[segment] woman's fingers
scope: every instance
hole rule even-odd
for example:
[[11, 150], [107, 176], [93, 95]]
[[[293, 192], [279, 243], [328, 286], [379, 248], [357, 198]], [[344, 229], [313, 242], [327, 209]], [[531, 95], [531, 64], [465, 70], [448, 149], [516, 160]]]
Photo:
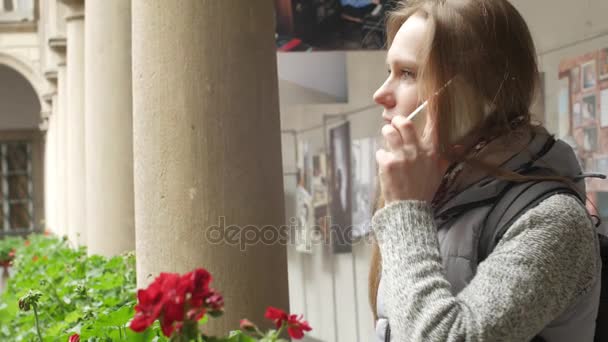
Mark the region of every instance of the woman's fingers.
[[404, 145], [413, 145], [414, 148], [418, 148], [420, 143], [415, 127], [412, 121], [403, 116], [395, 116], [392, 120], [391, 125], [399, 132], [402, 141]]
[[382, 128], [382, 134], [387, 144], [387, 148], [392, 151], [397, 151], [402, 149], [404, 143], [399, 132], [397, 130], [393, 125], [384, 125]]

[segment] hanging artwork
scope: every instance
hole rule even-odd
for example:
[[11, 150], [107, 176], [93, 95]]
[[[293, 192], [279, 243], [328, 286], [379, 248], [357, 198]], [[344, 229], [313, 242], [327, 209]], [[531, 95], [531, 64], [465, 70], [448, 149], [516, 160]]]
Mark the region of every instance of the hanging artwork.
[[351, 204], [351, 160], [350, 137], [350, 126], [348, 122], [333, 128], [330, 130], [330, 136], [331, 170], [329, 197], [330, 195], [330, 209], [331, 223], [329, 233], [331, 248], [334, 253], [347, 253], [352, 251], [352, 227]]
[[310, 174], [311, 162], [309, 144], [304, 141], [298, 141], [297, 177], [296, 200], [296, 222], [294, 242], [297, 251], [308, 253], [312, 253], [312, 231], [314, 223], [313, 199], [311, 195], [310, 189], [312, 182], [312, 178]]
[[560, 137], [564, 136], [568, 134], [570, 130], [570, 107], [569, 88], [568, 79], [566, 78], [559, 81], [558, 104], [558, 111], [559, 133]]
[[316, 241], [321, 240], [322, 239], [316, 239], [323, 235], [322, 233], [328, 230], [330, 221], [329, 220], [328, 206], [329, 200], [328, 189], [327, 154], [323, 153], [318, 153], [313, 156], [312, 161], [313, 168], [312, 175], [312, 204], [314, 212], [314, 220], [313, 233]]
[[597, 75], [596, 70], [596, 60], [592, 60], [582, 65], [582, 90], [584, 91], [589, 90], [595, 88], [596, 84], [597, 84], [596, 79]]
[[599, 55], [598, 62], [599, 76], [600, 80], [608, 80], [608, 48], [606, 48], [601, 50]]
[[376, 197], [376, 179], [377, 169], [375, 155], [377, 148], [376, 143], [377, 139], [371, 138], [352, 140], [352, 158], [351, 162], [352, 176], [352, 211], [353, 237], [360, 237], [368, 234], [371, 230], [371, 222], [374, 200]]
[[319, 153], [321, 154], [314, 155], [312, 161], [313, 167], [312, 182], [313, 204], [315, 207], [320, 206], [327, 205], [328, 201], [328, 191], [327, 168], [327, 157], [325, 153]]
[[607, 127], [608, 127], [608, 89], [605, 89], [600, 92], [600, 120], [602, 128]]

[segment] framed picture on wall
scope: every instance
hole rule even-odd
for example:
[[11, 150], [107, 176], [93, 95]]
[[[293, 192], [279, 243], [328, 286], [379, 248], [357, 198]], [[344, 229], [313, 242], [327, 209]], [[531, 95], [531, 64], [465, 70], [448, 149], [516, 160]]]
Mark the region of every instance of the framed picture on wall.
[[607, 48], [600, 50], [598, 62], [599, 62], [598, 68], [599, 70], [599, 76], [601, 80], [608, 80], [608, 48]]
[[570, 71], [570, 95], [574, 97], [580, 92], [581, 79], [580, 76], [580, 66], [575, 66], [577, 67], [573, 67]]
[[606, 89], [601, 91], [600, 96], [600, 118], [601, 126], [604, 127], [608, 127], [608, 89]]
[[375, 153], [378, 148], [375, 138], [354, 139], [351, 143], [352, 156], [351, 159], [352, 181], [352, 196], [351, 201], [353, 233], [353, 237], [361, 237], [367, 234], [371, 231], [371, 219], [373, 212], [372, 208], [376, 197], [376, 177], [377, 169]]
[[328, 189], [327, 168], [326, 163], [327, 159], [327, 155], [324, 153], [320, 153], [313, 156], [313, 165], [312, 188], [313, 204], [315, 207], [320, 206], [327, 205], [328, 201]]
[[582, 125], [581, 108], [581, 103], [578, 101], [574, 103], [572, 113], [572, 124], [574, 128], [578, 128]]
[[585, 126], [596, 125], [596, 117], [597, 119], [596, 110], [597, 109], [596, 102], [596, 95], [588, 95], [583, 98], [581, 102], [581, 115], [582, 125]]
[[596, 73], [596, 64], [595, 60], [582, 64], [582, 91], [590, 90], [595, 88], [597, 84]]
[[330, 192], [329, 190], [330, 204], [329, 206], [331, 219], [330, 234], [332, 253], [350, 253], [352, 250], [352, 237], [351, 186], [352, 182], [351, 175], [351, 150], [350, 127], [349, 121], [330, 129], [330, 149], [331, 163]]
[[570, 116], [571, 110], [569, 91], [569, 77], [565, 77], [559, 80], [558, 103], [559, 137], [569, 134], [570, 128], [573, 124]]
[[584, 150], [589, 152], [593, 152], [597, 151], [598, 135], [598, 131], [597, 127], [585, 127], [583, 131], [583, 148]]

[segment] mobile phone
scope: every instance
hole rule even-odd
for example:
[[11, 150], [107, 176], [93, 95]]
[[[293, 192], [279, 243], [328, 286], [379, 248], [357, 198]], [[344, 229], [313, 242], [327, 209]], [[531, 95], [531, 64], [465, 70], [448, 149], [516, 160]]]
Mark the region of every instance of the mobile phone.
[[413, 111], [405, 117], [413, 123], [416, 131], [419, 137], [422, 137], [425, 129], [427, 118], [427, 111], [428, 101], [429, 100], [425, 101]]

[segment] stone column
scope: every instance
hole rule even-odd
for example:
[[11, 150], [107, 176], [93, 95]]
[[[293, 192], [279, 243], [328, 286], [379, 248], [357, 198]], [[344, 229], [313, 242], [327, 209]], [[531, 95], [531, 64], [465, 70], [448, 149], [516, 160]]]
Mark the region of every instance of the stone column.
[[[207, 332], [218, 333], [237, 328], [239, 319], [246, 317], [261, 323], [266, 306], [271, 305], [288, 310], [288, 292], [286, 246], [276, 241], [284, 223], [280, 127], [273, 20], [273, 1], [207, 0], [134, 0], [132, 14], [133, 26], [133, 104], [136, 245], [138, 286], [145, 286], [161, 271], [185, 272], [202, 266], [214, 275], [213, 287], [224, 293], [226, 301], [226, 315], [219, 319], [210, 319]], [[232, 228], [242, 235], [267, 227], [267, 240], [254, 242], [244, 250], [224, 239], [214, 240], [217, 234], [208, 235], [214, 224]]]
[[85, 10], [85, 76], [85, 135], [87, 235], [88, 253], [110, 256], [135, 249], [133, 182], [133, 151], [131, 69], [131, 2], [123, 0], [98, 0], [87, 2]]
[[57, 208], [58, 174], [58, 161], [57, 157], [58, 145], [58, 115], [56, 108], [57, 96], [53, 95], [52, 112], [49, 121], [49, 129], [47, 133], [47, 141], [50, 146], [47, 146], [47, 150], [50, 155], [47, 159], [49, 164], [45, 164], [49, 171], [49, 183], [46, 183], [45, 190], [49, 192], [48, 198], [50, 200], [44, 204], [50, 217], [46, 218], [49, 220], [49, 227], [53, 233], [57, 234], [58, 226], [57, 219], [58, 206]]
[[85, 181], [84, 130], [84, 14], [84, 6], [72, 3], [71, 12], [66, 18], [67, 52], [67, 118], [68, 122], [67, 139], [67, 190], [68, 194], [67, 203], [68, 216], [67, 220], [68, 236], [70, 241], [73, 245], [78, 246], [86, 244]]
[[55, 201], [56, 219], [57, 224], [56, 233], [60, 236], [68, 235], [67, 224], [67, 192], [66, 188], [67, 182], [67, 123], [66, 107], [67, 99], [67, 74], [65, 62], [59, 62], [57, 68], [57, 94], [52, 100], [58, 104], [56, 109], [57, 117], [56, 121], [57, 127], [57, 147], [56, 145], [57, 184], [55, 190], [56, 197]]
[[55, 116], [52, 111], [56, 107], [52, 101], [53, 95], [51, 95], [51, 109], [43, 119], [45, 121], [46, 125], [44, 144], [44, 209], [45, 213], [44, 216], [45, 222], [43, 226], [43, 229], [55, 232], [56, 227], [55, 214], [53, 206], [54, 201], [53, 200], [54, 191], [53, 186], [55, 183], [54, 176], [55, 166], [55, 162], [54, 149], [55, 151], [54, 138], [56, 134], [53, 124]]
[[47, 140], [46, 151], [47, 151], [45, 167], [49, 175], [48, 180], [45, 184], [45, 193], [48, 199], [45, 203], [45, 207], [47, 211], [48, 226], [53, 233], [60, 236], [58, 218], [59, 220], [59, 199], [58, 197], [60, 180], [59, 175], [60, 162], [58, 158], [59, 146], [59, 121], [60, 115], [58, 111], [58, 105], [59, 99], [56, 92], [52, 98], [52, 107], [51, 114], [49, 118], [49, 127], [47, 133]]

